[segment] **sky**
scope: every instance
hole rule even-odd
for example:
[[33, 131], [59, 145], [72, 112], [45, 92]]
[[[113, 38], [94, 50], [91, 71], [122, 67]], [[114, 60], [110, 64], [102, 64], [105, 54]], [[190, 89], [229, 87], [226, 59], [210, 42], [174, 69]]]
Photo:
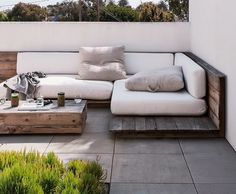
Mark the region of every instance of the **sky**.
[[[32, 3], [38, 4], [42, 6], [45, 6], [49, 4], [56, 4], [57, 2], [61, 2], [64, 0], [0, 0], [0, 10], [3, 10], [8, 9], [13, 7], [13, 5], [19, 3], [19, 2]], [[130, 5], [133, 7], [137, 7], [141, 2], [147, 2], [149, 1], [158, 2], [161, 0], [128, 0]]]

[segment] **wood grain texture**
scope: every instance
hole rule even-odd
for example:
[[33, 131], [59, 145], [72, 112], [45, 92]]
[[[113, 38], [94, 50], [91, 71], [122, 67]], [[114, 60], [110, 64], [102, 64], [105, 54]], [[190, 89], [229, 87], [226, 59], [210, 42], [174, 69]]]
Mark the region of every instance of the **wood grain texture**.
[[86, 123], [87, 113], [87, 101], [83, 101], [79, 104], [72, 105], [69, 101], [65, 107], [56, 108], [56, 105], [51, 109], [47, 111], [18, 111], [18, 108], [10, 108], [10, 102], [6, 102], [4, 105], [0, 106], [0, 134], [14, 134], [35, 133], [40, 134], [47, 133], [82, 133]]
[[5, 81], [7, 79], [16, 75], [16, 66], [17, 56], [17, 52], [0, 52], [0, 82]]
[[220, 136], [220, 132], [208, 116], [198, 117], [165, 117], [145, 116], [147, 117], [135, 116], [130, 117], [126, 116], [113, 116], [110, 122], [110, 126], [109, 130], [117, 134], [147, 134], [145, 135], [152, 134], [153, 136], [164, 137], [185, 137], [189, 136], [194, 137], [202, 137], [201, 135], [203, 134], [211, 136], [218, 137]]
[[209, 117], [217, 127], [220, 131], [221, 138], [225, 136], [225, 103], [226, 105], [225, 99], [225, 95], [226, 91], [225, 90], [226, 80], [226, 76], [221, 72], [216, 69], [192, 53], [186, 52], [187, 53], [183, 53], [189, 57], [203, 68], [204, 68], [207, 74], [207, 96], [206, 98], [208, 106], [209, 106], [208, 111], [208, 115]]

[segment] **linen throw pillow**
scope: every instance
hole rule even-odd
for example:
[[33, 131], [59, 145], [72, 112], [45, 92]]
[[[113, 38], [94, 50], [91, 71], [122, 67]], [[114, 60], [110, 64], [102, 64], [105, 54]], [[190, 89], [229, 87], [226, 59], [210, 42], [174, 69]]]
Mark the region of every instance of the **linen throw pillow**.
[[157, 69], [150, 71], [144, 72], [140, 72], [132, 76], [125, 81], [125, 86], [128, 90], [137, 91], [161, 92], [166, 92], [177, 91], [183, 88], [184, 87], [184, 83], [182, 69], [180, 66], [172, 66], [174, 67], [169, 67], [165, 68]]
[[79, 69], [79, 73], [80, 79], [93, 80], [113, 81], [126, 78], [126, 75], [124, 63], [124, 46], [118, 46], [116, 47], [81, 47], [79, 51], [80, 60]]

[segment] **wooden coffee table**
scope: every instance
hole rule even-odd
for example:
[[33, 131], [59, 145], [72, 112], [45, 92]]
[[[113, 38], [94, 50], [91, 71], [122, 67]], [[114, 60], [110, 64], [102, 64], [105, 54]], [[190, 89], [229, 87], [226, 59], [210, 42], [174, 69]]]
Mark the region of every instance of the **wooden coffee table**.
[[[84, 99], [81, 102], [76, 104], [74, 101], [66, 101], [65, 107], [57, 107], [56, 100], [50, 110], [42, 111], [18, 111], [18, 108], [12, 108], [10, 105], [10, 101], [7, 101], [4, 105], [0, 105], [0, 134], [46, 134], [53, 133], [57, 134], [62, 133], [82, 133], [86, 123], [87, 113], [87, 103]], [[21, 101], [20, 104], [24, 102], [25, 101]]]

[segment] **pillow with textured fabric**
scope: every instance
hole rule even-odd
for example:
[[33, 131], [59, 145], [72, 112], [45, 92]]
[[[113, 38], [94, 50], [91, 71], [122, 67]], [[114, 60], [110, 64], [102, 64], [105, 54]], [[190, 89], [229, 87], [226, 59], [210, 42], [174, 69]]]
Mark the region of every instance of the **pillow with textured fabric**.
[[184, 88], [184, 82], [183, 77], [182, 68], [178, 66], [175, 66], [171, 67], [163, 68], [145, 72], [140, 72], [132, 76], [125, 81], [125, 86], [128, 90], [137, 91], [161, 92], [168, 92], [177, 91], [183, 88]]
[[124, 62], [124, 46], [119, 46], [115, 47], [81, 47], [79, 51], [80, 60], [79, 69], [79, 73], [80, 79], [92, 80], [96, 80], [113, 81], [126, 78], [126, 74]]

